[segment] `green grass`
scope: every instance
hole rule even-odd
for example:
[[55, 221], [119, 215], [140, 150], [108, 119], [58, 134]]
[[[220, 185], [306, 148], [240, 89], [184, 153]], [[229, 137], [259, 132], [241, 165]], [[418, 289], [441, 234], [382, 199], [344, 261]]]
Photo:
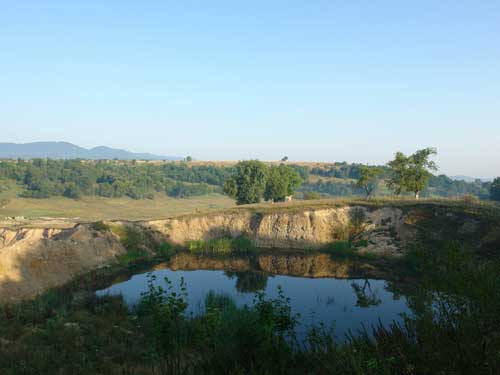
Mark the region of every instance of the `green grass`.
[[255, 247], [250, 239], [246, 235], [242, 235], [235, 238], [225, 237], [215, 239], [201, 240], [189, 241], [186, 245], [187, 250], [194, 254], [205, 254], [226, 255], [235, 252], [248, 252], [253, 251]]

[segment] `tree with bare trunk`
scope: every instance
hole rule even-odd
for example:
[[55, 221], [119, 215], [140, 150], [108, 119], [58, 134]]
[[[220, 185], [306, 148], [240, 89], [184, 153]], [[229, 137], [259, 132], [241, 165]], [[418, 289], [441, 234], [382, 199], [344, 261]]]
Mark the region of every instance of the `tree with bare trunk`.
[[382, 168], [365, 166], [364, 165], [360, 167], [360, 176], [356, 184], [357, 187], [361, 188], [365, 191], [367, 200], [369, 199], [374, 191], [378, 185], [379, 180], [382, 173]]
[[434, 148], [427, 148], [416, 151], [413, 155], [407, 156], [400, 152], [396, 152], [395, 159], [389, 162], [388, 165], [391, 169], [392, 175], [387, 184], [388, 188], [392, 190], [398, 195], [403, 192], [410, 192], [414, 193], [415, 199], [419, 199], [421, 193], [427, 185], [429, 180], [432, 176], [431, 171], [437, 171], [438, 168], [435, 162], [430, 160], [431, 156], [436, 155], [438, 151]]

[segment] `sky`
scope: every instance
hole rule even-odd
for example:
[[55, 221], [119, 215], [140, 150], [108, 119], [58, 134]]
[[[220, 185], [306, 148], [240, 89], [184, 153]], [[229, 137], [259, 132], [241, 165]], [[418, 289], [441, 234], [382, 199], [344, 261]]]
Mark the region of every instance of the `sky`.
[[104, 145], [139, 152], [186, 156], [207, 160], [278, 159], [287, 155], [291, 161], [340, 161], [385, 164], [398, 150], [408, 154], [425, 147], [437, 147], [440, 173], [488, 177], [500, 175], [500, 1], [427, 0], [407, 1], [287, 0], [213, 1], [92, 0], [78, 1], [0, 0], [0, 142], [67, 141], [86, 147]]

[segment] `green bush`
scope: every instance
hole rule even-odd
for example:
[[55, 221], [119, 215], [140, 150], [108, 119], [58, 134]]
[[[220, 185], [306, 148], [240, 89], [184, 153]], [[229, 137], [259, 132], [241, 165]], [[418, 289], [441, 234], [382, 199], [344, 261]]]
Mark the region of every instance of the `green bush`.
[[104, 232], [110, 229], [110, 226], [106, 224], [102, 221], [96, 221], [98, 222], [91, 223], [90, 226], [91, 229], [97, 231]]
[[220, 254], [229, 254], [233, 252], [249, 252], [254, 250], [255, 248], [251, 240], [246, 235], [241, 235], [235, 238], [227, 237], [205, 240], [198, 240], [188, 241], [186, 245], [187, 249], [192, 253]]
[[168, 259], [169, 258], [173, 255], [175, 251], [173, 245], [167, 242], [163, 242], [157, 247], [156, 247], [154, 251], [156, 255], [162, 258]]
[[233, 251], [240, 252], [250, 252], [255, 250], [255, 246], [251, 239], [247, 236], [243, 234], [242, 234], [232, 240], [232, 247]]
[[118, 256], [118, 260], [120, 264], [125, 265], [140, 261], [147, 259], [149, 255], [147, 251], [146, 250], [134, 248], [135, 249], [127, 249], [126, 253]]

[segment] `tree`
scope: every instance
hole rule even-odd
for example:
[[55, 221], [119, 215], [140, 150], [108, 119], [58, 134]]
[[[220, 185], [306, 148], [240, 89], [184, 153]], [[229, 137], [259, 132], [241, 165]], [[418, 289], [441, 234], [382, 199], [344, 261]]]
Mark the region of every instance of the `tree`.
[[295, 189], [300, 186], [303, 182], [298, 172], [297, 172], [291, 167], [284, 165], [272, 166], [269, 169], [267, 182], [264, 194], [264, 198], [267, 200], [271, 200], [275, 202], [280, 201], [284, 201], [285, 197], [293, 195]]
[[490, 195], [491, 199], [496, 201], [500, 201], [500, 177], [497, 177], [492, 183], [490, 189]]
[[236, 166], [236, 174], [224, 183], [224, 192], [228, 195], [236, 199], [236, 203], [239, 205], [244, 204], [259, 203], [265, 191], [268, 175], [268, 169], [265, 164], [257, 160], [252, 160], [248, 161], [241, 161]]
[[377, 186], [379, 181], [380, 176], [382, 173], [382, 169], [377, 167], [361, 166], [359, 172], [360, 176], [356, 184], [356, 187], [363, 188], [366, 194], [367, 200], [371, 195]]
[[429, 180], [432, 176], [431, 171], [435, 171], [438, 169], [436, 163], [430, 160], [430, 156], [438, 154], [435, 148], [428, 148], [416, 151], [413, 155], [407, 156], [400, 152], [396, 153], [395, 159], [388, 163], [388, 165], [392, 171], [392, 176], [386, 185], [397, 194], [404, 192], [413, 192], [416, 199], [419, 199], [421, 191], [426, 187]]
[[289, 158], [287, 157], [289, 156], [284, 156], [281, 160], [281, 162], [287, 162]]
[[187, 156], [185, 159], [185, 161], [189, 163], [190, 162], [193, 160], [191, 156]]
[[64, 193], [63, 191], [63, 196], [68, 197], [66, 198], [79, 199], [81, 196], [81, 192], [79, 188], [76, 184], [72, 183], [69, 183], [65, 188]]

